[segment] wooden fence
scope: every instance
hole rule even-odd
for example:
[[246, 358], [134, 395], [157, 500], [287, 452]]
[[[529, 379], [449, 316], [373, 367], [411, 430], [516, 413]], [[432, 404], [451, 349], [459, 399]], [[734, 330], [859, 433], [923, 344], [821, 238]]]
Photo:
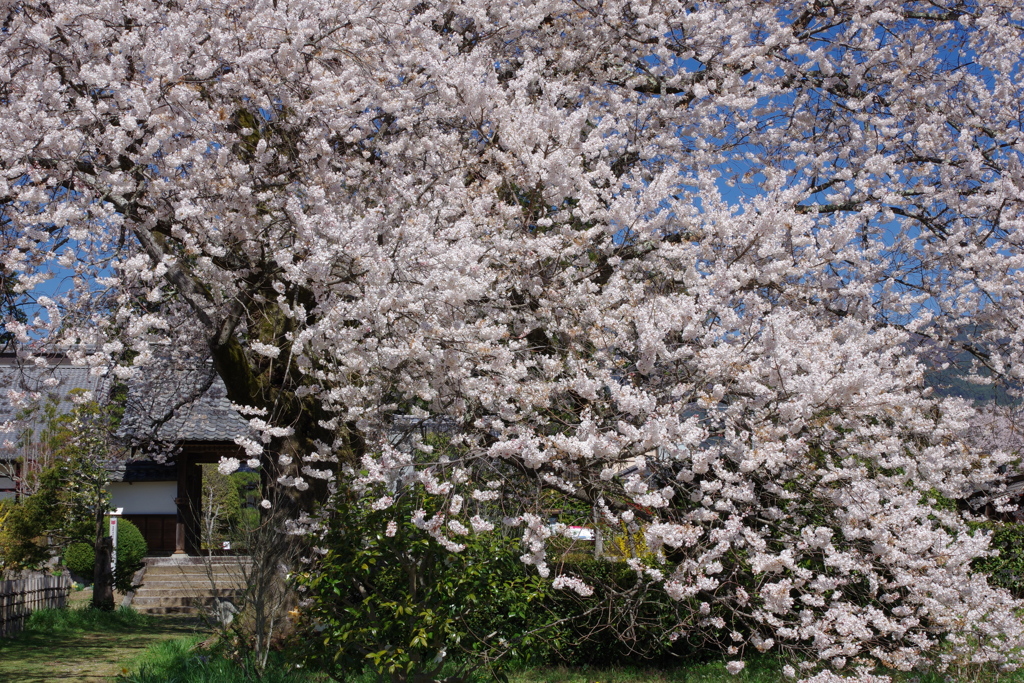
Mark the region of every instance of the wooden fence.
[[24, 628], [27, 617], [34, 610], [46, 608], [61, 608], [66, 606], [71, 586], [71, 579], [66, 576], [39, 575], [18, 580], [0, 581], [0, 637], [12, 637]]

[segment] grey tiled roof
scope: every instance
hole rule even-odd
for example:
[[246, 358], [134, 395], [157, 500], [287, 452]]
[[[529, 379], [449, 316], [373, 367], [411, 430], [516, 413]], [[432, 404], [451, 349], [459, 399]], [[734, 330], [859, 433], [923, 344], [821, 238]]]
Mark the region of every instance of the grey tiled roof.
[[[6, 449], [9, 455], [11, 449], [2, 447], [5, 442], [16, 440], [26, 429], [38, 434], [45, 426], [47, 420], [42, 409], [49, 399], [55, 401], [58, 415], [67, 412], [72, 404], [68, 393], [76, 389], [90, 391], [98, 401], [107, 400], [111, 384], [109, 377], [92, 374], [90, 368], [73, 366], [66, 360], [55, 360], [48, 366], [24, 365], [15, 357], [7, 354], [0, 356], [0, 425], [21, 418], [15, 432], [0, 432], [0, 458]], [[12, 403], [9, 392], [20, 394], [38, 394], [37, 398], [26, 418], [26, 408]]]
[[62, 361], [51, 366], [42, 367], [34, 365], [24, 366], [13, 357], [5, 356], [0, 359], [0, 421], [15, 418], [18, 410], [8, 399], [8, 389], [20, 392], [39, 392], [43, 399], [50, 398], [59, 401], [58, 412], [69, 410], [71, 403], [67, 393], [74, 389], [81, 389], [93, 392], [97, 399], [104, 400], [109, 392], [110, 382], [109, 377], [93, 375], [90, 368], [73, 366], [68, 361]]
[[173, 462], [169, 463], [160, 463], [149, 460], [140, 460], [131, 462], [115, 464], [108, 469], [111, 482], [130, 482], [171, 481], [177, 480], [177, 464]]
[[[128, 398], [118, 436], [135, 445], [150, 442], [178, 443], [186, 441], [233, 442], [238, 436], [250, 433], [248, 423], [233, 409], [224, 384], [219, 377], [211, 377], [209, 366], [199, 363], [190, 371], [171, 373], [164, 380], [155, 380], [149, 375], [142, 381], [129, 381]], [[74, 366], [67, 360], [54, 360], [52, 367], [23, 366], [13, 355], [0, 356], [0, 425], [20, 417], [23, 409], [13, 404], [8, 395], [9, 388], [19, 393], [39, 392], [42, 405], [49, 396], [57, 402], [57, 413], [67, 412], [72, 405], [67, 393], [74, 389], [90, 390], [99, 401], [108, 400], [113, 382], [109, 376], [94, 375], [89, 368]], [[41, 410], [35, 410], [33, 416], [20, 422], [15, 432], [0, 432], [0, 458], [5, 456], [4, 442], [15, 442], [26, 427], [37, 433], [46, 425]], [[10, 457], [14, 449], [8, 447], [5, 454]]]
[[163, 442], [208, 441], [233, 442], [238, 436], [250, 434], [248, 423], [233, 408], [223, 381], [218, 377], [210, 378], [209, 370], [203, 367], [201, 372], [183, 373], [174, 376], [173, 381], [158, 383], [131, 383], [129, 387], [128, 402], [122, 423], [121, 434], [132, 440], [154, 440]]

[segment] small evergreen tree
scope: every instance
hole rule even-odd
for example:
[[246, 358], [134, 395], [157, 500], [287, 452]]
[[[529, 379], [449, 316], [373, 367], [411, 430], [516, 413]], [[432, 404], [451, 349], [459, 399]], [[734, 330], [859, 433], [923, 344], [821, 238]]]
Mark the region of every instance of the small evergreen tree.
[[35, 493], [16, 502], [12, 500], [0, 502], [0, 568], [17, 570], [39, 566], [49, 557], [51, 547], [54, 543], [61, 545], [62, 538], [53, 534], [64, 527], [63, 516], [64, 509], [61, 504], [62, 479], [57, 469], [51, 468], [42, 472], [38, 477], [38, 487]]
[[80, 389], [70, 392], [73, 408], [59, 415], [52, 403], [46, 407], [48, 420], [40, 435], [40, 447], [47, 452], [49, 464], [33, 477], [35, 492], [16, 504], [8, 506], [0, 533], [0, 553], [5, 567], [21, 568], [38, 566], [56, 551], [60, 552], [72, 542], [87, 541], [98, 557], [95, 563], [93, 605], [105, 609], [113, 609], [113, 576], [110, 570], [112, 546], [106, 522], [111, 497], [106, 488], [109, 482], [109, 466], [123, 454], [113, 437], [120, 420], [122, 409], [115, 401], [104, 406]]
[[111, 570], [112, 543], [105, 520], [110, 507], [110, 495], [106, 488], [109, 482], [109, 465], [119, 451], [112, 438], [120, 418], [119, 409], [101, 405], [93, 400], [80, 400], [72, 411], [55, 419], [58, 427], [55, 431], [57, 464], [68, 485], [63, 493], [68, 519], [73, 524], [88, 519], [92, 519], [93, 543], [97, 558], [94, 574], [93, 606], [102, 609], [113, 609], [113, 576]]

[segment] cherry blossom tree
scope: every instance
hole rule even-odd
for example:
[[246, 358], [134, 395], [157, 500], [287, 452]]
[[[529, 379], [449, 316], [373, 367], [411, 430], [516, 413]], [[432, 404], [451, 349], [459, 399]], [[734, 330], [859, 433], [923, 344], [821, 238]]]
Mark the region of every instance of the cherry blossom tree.
[[[452, 501], [417, 518], [445, 545], [495, 524], [477, 513], [508, 504], [505, 524], [522, 528], [526, 561], [549, 573], [540, 491], [580, 501], [608, 520], [635, 525], [660, 554], [634, 568], [694, 611], [675, 635], [713, 637], [740, 651], [779, 649], [836, 670], [876, 662], [908, 669], [936, 650], [943, 664], [963, 655], [1012, 667], [1022, 634], [1015, 603], [969, 570], [988, 540], [968, 533], [960, 513], [934, 504], [989, 481], [1012, 454], [971, 445], [972, 406], [929, 396], [918, 342], [972, 357], [977, 372], [1011, 385], [1022, 376], [1022, 160], [1024, 13], [1014, 0], [760, 2], [407, 0], [308, 0], [186, 1], [58, 0], [4, 3], [0, 42], [0, 227], [5, 279], [39, 314], [5, 322], [29, 362], [44, 343], [68, 347], [78, 361], [122, 378], [144, 378], [154, 364], [207, 355], [262, 437], [243, 441], [251, 459], [297, 490], [340, 485], [370, 492], [417, 485]], [[458, 426], [459, 459], [435, 460], [414, 437], [401, 449], [389, 438], [395, 413], [446, 419]], [[559, 585], [586, 593], [586, 577], [560, 577]]]

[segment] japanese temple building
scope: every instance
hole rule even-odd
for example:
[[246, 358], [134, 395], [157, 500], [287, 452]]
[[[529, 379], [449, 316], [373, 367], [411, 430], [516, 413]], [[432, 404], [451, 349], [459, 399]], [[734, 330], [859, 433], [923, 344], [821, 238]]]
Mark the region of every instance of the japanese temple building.
[[[248, 422], [233, 409], [220, 378], [198, 382], [189, 378], [170, 384], [129, 385], [128, 399], [118, 436], [127, 445], [124, 457], [109, 461], [111, 508], [123, 508], [123, 517], [132, 521], [145, 536], [151, 554], [196, 554], [199, 547], [199, 511], [203, 464], [219, 462], [222, 456], [240, 457], [242, 449], [234, 443], [237, 437], [248, 433]], [[24, 367], [13, 354], [0, 356], [0, 424], [8, 423], [7, 433], [0, 433], [0, 498], [20, 496], [25, 474], [46, 465], [47, 455], [37, 438], [46, 421], [37, 414], [28, 418], [11, 397], [36, 392], [51, 398], [58, 414], [72, 408], [68, 393], [75, 389], [90, 392], [100, 403], [109, 400], [112, 381], [64, 359], [52, 360], [47, 367]], [[182, 401], [192, 392], [196, 397]]]

